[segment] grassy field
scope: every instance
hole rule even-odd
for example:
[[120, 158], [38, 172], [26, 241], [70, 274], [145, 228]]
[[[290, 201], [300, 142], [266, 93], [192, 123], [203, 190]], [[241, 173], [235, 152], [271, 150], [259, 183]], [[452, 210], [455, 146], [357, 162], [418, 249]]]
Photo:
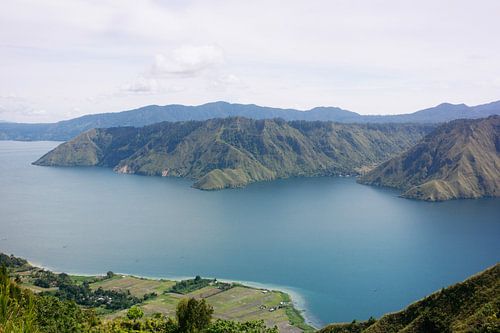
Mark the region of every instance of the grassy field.
[[77, 275], [71, 275], [70, 277], [72, 281], [76, 283], [77, 284], [83, 284], [84, 282], [88, 282], [90, 283], [96, 280], [96, 278], [95, 276]]
[[44, 288], [36, 286], [30, 283], [21, 283], [20, 286], [24, 288], [28, 289], [34, 292], [34, 293], [38, 293], [46, 291], [54, 291], [58, 289], [54, 287], [52, 288]]
[[100, 287], [106, 290], [128, 290], [134, 296], [141, 297], [146, 294], [154, 292], [158, 294], [162, 293], [172, 287], [175, 283], [174, 281], [164, 280], [157, 280], [141, 278], [131, 276], [115, 275], [113, 278], [100, 281], [90, 284], [91, 289], [96, 289]]
[[[205, 299], [214, 309], [214, 317], [223, 319], [239, 321], [262, 320], [270, 327], [277, 326], [281, 332], [290, 332], [297, 333], [314, 329], [307, 325], [298, 310], [294, 308], [288, 294], [278, 291], [248, 287], [240, 284], [230, 284], [211, 281], [209, 285], [185, 294], [170, 292], [177, 281], [158, 279], [150, 279], [124, 275], [116, 274], [112, 277], [100, 276], [87, 276], [73, 275], [68, 277], [76, 284], [80, 285], [87, 282], [92, 290], [100, 288], [105, 290], [128, 291], [131, 295], [141, 299], [146, 295], [150, 297], [138, 304], [147, 316], [158, 313], [174, 317], [178, 302], [183, 298], [192, 298]], [[45, 288], [38, 287], [33, 284], [36, 269], [24, 272], [18, 272], [22, 282], [22, 286], [37, 292], [57, 290], [57, 287]], [[127, 309], [115, 311], [98, 306], [95, 311], [106, 320], [126, 315]]]
[[[226, 290], [221, 290], [215, 285], [208, 286], [184, 295], [167, 292], [176, 282], [167, 280], [157, 280], [141, 278], [131, 276], [115, 275], [113, 278], [90, 284], [92, 289], [100, 288], [114, 290], [128, 290], [133, 295], [138, 297], [154, 292], [158, 295], [148, 300], [139, 305], [147, 315], [162, 313], [169, 316], [175, 316], [175, 310], [179, 300], [186, 297], [203, 298], [214, 308], [214, 317], [239, 321], [258, 320], [264, 320], [267, 326], [278, 326], [281, 332], [293, 332], [312, 331], [311, 327], [306, 324], [299, 311], [294, 308], [287, 294], [277, 291], [259, 289], [238, 285]], [[125, 315], [126, 310], [110, 313], [102, 313], [109, 319]]]

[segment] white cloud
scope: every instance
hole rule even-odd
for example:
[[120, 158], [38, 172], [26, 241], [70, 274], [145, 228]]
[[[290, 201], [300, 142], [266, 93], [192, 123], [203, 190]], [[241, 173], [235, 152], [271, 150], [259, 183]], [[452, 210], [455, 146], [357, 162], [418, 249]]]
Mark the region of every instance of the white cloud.
[[205, 71], [223, 63], [224, 57], [223, 50], [219, 47], [215, 45], [206, 45], [198, 46], [187, 45], [174, 49], [170, 54], [157, 54], [153, 65], [151, 69], [151, 74], [154, 76], [172, 76], [191, 77], [199, 75]]
[[215, 45], [183, 45], [163, 54], [158, 54], [154, 56], [154, 60], [150, 68], [130, 82], [120, 87], [120, 91], [132, 94], [145, 94], [176, 93], [184, 90], [183, 86], [177, 84], [180, 82], [186, 83], [187, 79], [191, 85], [198, 83], [209, 85], [225, 86], [238, 84], [240, 81], [235, 75], [229, 74], [219, 74], [223, 70], [224, 58], [224, 54], [222, 49]]
[[[25, 103], [26, 109], [47, 110], [45, 120], [58, 120], [76, 105], [82, 114], [123, 110], [147, 104], [199, 104], [216, 100], [222, 100], [282, 107], [308, 108], [319, 105], [334, 105], [367, 114], [410, 112], [446, 101], [473, 105], [499, 99], [500, 43], [495, 43], [495, 32], [500, 31], [500, 1], [496, 0], [425, 0], [410, 2], [397, 1], [321, 0], [315, 1], [291, 0], [286, 3], [276, 0], [234, 1], [80, 0], [3, 0], [0, 15], [0, 95], [6, 95], [6, 91], [29, 98]], [[26, 119], [5, 107], [2, 117], [11, 120]]]
[[241, 83], [241, 81], [236, 75], [232, 74], [226, 74], [228, 75], [224, 75], [219, 78], [219, 81], [225, 84], [227, 84], [232, 85]]
[[244, 89], [249, 87], [237, 76], [233, 74], [224, 74], [216, 77], [211, 80], [210, 81], [210, 88], [221, 91], [227, 90], [232, 88], [239, 89]]
[[121, 93], [130, 94], [144, 94], [142, 95], [154, 94], [175, 93], [183, 91], [184, 87], [180, 85], [174, 84], [169, 84], [169, 82], [160, 78], [149, 77], [139, 76], [134, 80], [124, 85], [119, 89]]
[[9, 94], [5, 95], [0, 95], [0, 114], [3, 117], [8, 115], [11, 119], [14, 114], [16, 119], [22, 119], [23, 121], [34, 122], [39, 121], [44, 119], [47, 114], [47, 111], [41, 108], [35, 106], [35, 103], [23, 97], [13, 94]]
[[138, 93], [157, 93], [159, 90], [159, 84], [157, 80], [152, 78], [137, 77], [134, 81], [133, 81], [121, 87], [121, 90], [125, 92]]

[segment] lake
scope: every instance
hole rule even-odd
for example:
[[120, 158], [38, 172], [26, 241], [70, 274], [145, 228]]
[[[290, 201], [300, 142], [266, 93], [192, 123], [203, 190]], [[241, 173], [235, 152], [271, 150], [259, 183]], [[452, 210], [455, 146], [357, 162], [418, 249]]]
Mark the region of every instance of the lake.
[[117, 174], [106, 168], [54, 168], [33, 166], [29, 164], [58, 144], [54, 142], [22, 142], [0, 141], [0, 251], [11, 253], [57, 271], [93, 274], [111, 271], [154, 277], [204, 276], [230, 280], [251, 281], [291, 291], [305, 310], [305, 315], [317, 326], [330, 322], [359, 320], [400, 309], [429, 293], [461, 280], [500, 261], [500, 199], [463, 200], [438, 203], [420, 202], [399, 198], [397, 191], [360, 185], [352, 178], [323, 178], [293, 179], [254, 184], [243, 189], [206, 192], [191, 188], [189, 180]]

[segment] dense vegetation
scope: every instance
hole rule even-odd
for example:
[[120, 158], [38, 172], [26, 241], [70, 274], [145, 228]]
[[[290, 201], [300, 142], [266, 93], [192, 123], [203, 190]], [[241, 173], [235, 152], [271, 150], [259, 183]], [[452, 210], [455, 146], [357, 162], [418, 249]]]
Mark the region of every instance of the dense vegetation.
[[480, 118], [495, 114], [500, 114], [500, 102], [496, 102], [470, 107], [464, 104], [454, 104], [444, 103], [434, 107], [409, 114], [377, 116], [362, 115], [334, 107], [318, 107], [304, 112], [292, 109], [284, 109], [265, 107], [254, 105], [233, 104], [222, 102], [216, 102], [197, 106], [172, 105], [160, 106], [152, 105], [133, 110], [121, 112], [88, 115], [73, 119], [47, 124], [0, 123], [0, 140], [51, 140], [64, 141], [92, 128], [103, 128], [127, 126], [143, 126], [164, 121], [173, 121], [204, 120], [216, 118], [236, 117], [236, 116], [254, 119], [266, 119], [281, 118], [287, 120], [330, 121], [349, 123], [436, 123], [465, 118]]
[[[263, 321], [237, 322], [212, 318], [213, 308], [203, 299], [184, 298], [178, 303], [175, 318], [167, 317], [158, 313], [146, 317], [139, 306], [130, 306], [124, 316], [104, 321], [97, 317], [94, 306], [80, 306], [70, 299], [62, 299], [46, 293], [36, 294], [25, 288], [20, 288], [13, 278], [18, 270], [17, 260], [12, 260], [11, 273], [5, 265], [0, 268], [0, 333], [21, 333], [41, 332], [54, 333], [58, 332], [105, 333], [151, 332], [160, 333], [234, 333], [238, 332], [257, 333], [278, 333], [277, 327], [267, 328]], [[500, 263], [464, 281], [443, 289], [409, 306], [405, 310], [385, 315], [377, 320], [371, 317], [369, 321], [340, 324], [333, 324], [321, 329], [319, 333], [381, 333], [404, 332], [408, 333], [467, 332], [480, 332], [491, 333], [500, 331]], [[55, 278], [50, 278], [50, 283], [70, 282], [67, 277], [55, 273]], [[200, 278], [189, 281], [200, 281], [205, 280]], [[112, 274], [108, 274], [106, 278], [112, 278]]]
[[197, 275], [194, 279], [190, 279], [179, 281], [173, 286], [171, 288], [168, 292], [172, 292], [182, 294], [187, 294], [191, 292], [205, 287], [211, 284], [211, 283], [215, 283], [217, 281], [214, 279], [204, 279]]
[[443, 289], [411, 305], [402, 311], [385, 315], [378, 320], [371, 320], [367, 322], [331, 325], [322, 329], [319, 333], [391, 333], [400, 332], [413, 333], [482, 332], [500, 332], [500, 263], [464, 281]]
[[99, 288], [95, 290], [91, 290], [88, 283], [84, 282], [82, 285], [70, 284], [62, 284], [58, 286], [58, 290], [54, 292], [47, 292], [48, 294], [52, 294], [62, 300], [70, 300], [74, 301], [78, 304], [88, 307], [103, 307], [110, 310], [116, 310], [128, 308], [135, 304], [139, 303], [143, 300], [131, 295], [130, 292], [126, 292], [118, 290], [106, 290]]
[[[44, 288], [56, 288], [55, 290], [43, 292], [44, 294], [54, 296], [61, 300], [70, 300], [75, 302], [79, 305], [90, 307], [103, 307], [110, 310], [126, 309], [135, 304], [139, 303], [143, 300], [129, 294], [131, 293], [118, 290], [104, 290], [101, 288], [92, 291], [89, 285], [90, 281], [85, 281], [81, 284], [76, 283], [65, 273], [56, 274], [50, 271], [44, 270], [36, 270], [33, 274], [33, 285]], [[105, 278], [109, 278], [109, 273]]]
[[0, 253], [0, 267], [3, 266], [15, 268], [20, 268], [28, 266], [28, 262], [24, 259], [16, 257], [13, 255], [9, 255], [2, 253]]
[[193, 333], [197, 332], [218, 333], [235, 333], [239, 332], [258, 333], [278, 333], [277, 328], [267, 328], [262, 321], [239, 323], [223, 320], [212, 321], [213, 309], [203, 300], [185, 299], [178, 304], [176, 315], [176, 320], [157, 314], [147, 318], [143, 318], [143, 311], [134, 305], [128, 311], [126, 317], [103, 322], [98, 318], [93, 310], [81, 308], [73, 300], [62, 301], [52, 296], [35, 294], [26, 289], [21, 289], [9, 276], [8, 270], [4, 264], [0, 270], [0, 333], [59, 333], [63, 332], [86, 333], [161, 333]]
[[67, 284], [73, 284], [73, 282], [69, 276], [65, 273], [57, 274], [47, 270], [41, 269], [36, 269], [32, 274], [31, 279], [33, 279], [33, 285], [43, 288], [49, 288], [58, 287]]
[[500, 196], [500, 116], [492, 116], [488, 118], [476, 120], [458, 120], [442, 125], [426, 137], [418, 144], [399, 156], [389, 160], [362, 177], [360, 181], [367, 184], [395, 187], [404, 190], [403, 197], [433, 201], [463, 198], [477, 198], [485, 196]]
[[45, 332], [49, 333], [68, 332], [87, 332], [99, 322], [93, 310], [83, 310], [75, 303], [71, 301], [61, 301], [52, 296], [44, 296], [36, 295], [28, 290], [19, 288], [10, 278], [6, 266], [0, 267], [0, 333], [18, 333]]
[[426, 125], [388, 124], [347, 125], [328, 122], [316, 122], [272, 120], [254, 120], [243, 118], [226, 118], [198, 122], [162, 123], [139, 128], [128, 127], [91, 130], [59, 146], [39, 159], [35, 164], [49, 166], [94, 166], [113, 167], [117, 172], [147, 175], [184, 177], [196, 179], [195, 187], [209, 190], [244, 186], [251, 182], [299, 176], [353, 175], [368, 167], [384, 161], [409, 148], [435, 127]]

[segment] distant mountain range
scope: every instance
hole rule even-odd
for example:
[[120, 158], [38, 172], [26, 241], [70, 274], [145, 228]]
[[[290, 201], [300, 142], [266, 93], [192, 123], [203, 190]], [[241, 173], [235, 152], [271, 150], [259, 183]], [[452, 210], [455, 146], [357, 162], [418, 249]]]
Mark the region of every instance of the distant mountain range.
[[404, 153], [382, 164], [359, 179], [359, 181], [366, 184], [388, 186], [403, 189], [403, 197], [433, 201], [463, 198], [477, 198], [487, 196], [500, 196], [500, 116], [491, 116], [487, 118], [474, 120], [456, 120], [442, 125], [428, 135], [419, 143]]
[[116, 172], [147, 175], [185, 177], [195, 180], [194, 188], [210, 190], [244, 186], [251, 182], [298, 176], [352, 175], [389, 159], [409, 148], [434, 129], [436, 125], [412, 124], [343, 124], [328, 122], [285, 121], [278, 119], [257, 120], [238, 117], [230, 117], [203, 121], [165, 122], [143, 127], [119, 127], [104, 129], [92, 129], [57, 147], [33, 163], [45, 166], [98, 166], [114, 168]]
[[285, 120], [330, 121], [345, 123], [439, 123], [462, 118], [472, 119], [485, 117], [496, 114], [500, 114], [500, 101], [471, 107], [464, 104], [441, 104], [435, 107], [419, 111], [409, 114], [376, 116], [364, 115], [334, 107], [317, 107], [307, 111], [266, 107], [254, 105], [232, 104], [224, 102], [216, 102], [195, 106], [173, 105], [160, 106], [152, 105], [128, 111], [88, 115], [55, 123], [28, 124], [24, 123], [0, 123], [0, 140], [55, 140], [66, 141], [85, 131], [94, 128], [103, 128], [129, 126], [139, 127], [165, 121], [208, 120], [206, 119], [233, 117], [244, 117], [254, 119], [269, 119], [280, 118]]

